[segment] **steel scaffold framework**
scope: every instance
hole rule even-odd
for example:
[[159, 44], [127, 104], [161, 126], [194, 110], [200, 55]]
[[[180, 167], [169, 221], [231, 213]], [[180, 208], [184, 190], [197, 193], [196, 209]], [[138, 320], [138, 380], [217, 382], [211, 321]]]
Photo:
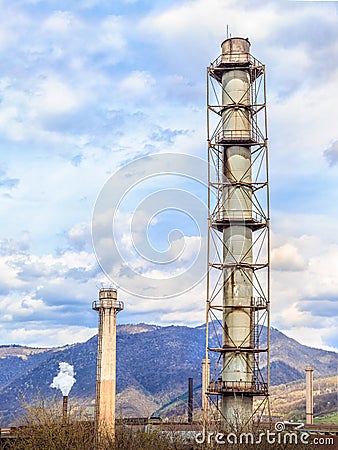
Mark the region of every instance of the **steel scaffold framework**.
[[[255, 399], [249, 421], [259, 422], [264, 413], [270, 417], [269, 398], [270, 368], [270, 253], [269, 204], [267, 124], [265, 66], [250, 54], [239, 54], [232, 53], [230, 58], [218, 57], [207, 69], [207, 131], [209, 172], [208, 177], [208, 258], [206, 320], [206, 361], [210, 360], [210, 378], [205, 387], [205, 420], [212, 418], [228, 422], [220, 405], [220, 400], [233, 396], [238, 398], [249, 397]], [[224, 72], [238, 70], [249, 74], [249, 91], [250, 105], [240, 99], [235, 101], [224, 89], [222, 78]], [[225, 173], [226, 160], [226, 149], [236, 146], [250, 150], [250, 183], [245, 173], [238, 180], [234, 175]], [[228, 304], [224, 292], [235, 272], [240, 274], [251, 286], [252, 295], [250, 305]], [[235, 311], [249, 311], [250, 323], [248, 334], [240, 345], [234, 341], [228, 332], [226, 315]], [[231, 227], [238, 226], [249, 229], [252, 237], [252, 246], [238, 260], [224, 238], [226, 232], [231, 233]], [[223, 373], [234, 358], [241, 359], [251, 363], [252, 381], [242, 381], [237, 379], [224, 381]], [[243, 194], [247, 197], [244, 201], [250, 205], [246, 211], [226, 208], [231, 203], [227, 200]], [[240, 125], [245, 122], [249, 123], [250, 132], [246, 129]], [[252, 260], [246, 257], [249, 251], [252, 256]], [[236, 127], [231, 130], [232, 123], [236, 123]]]

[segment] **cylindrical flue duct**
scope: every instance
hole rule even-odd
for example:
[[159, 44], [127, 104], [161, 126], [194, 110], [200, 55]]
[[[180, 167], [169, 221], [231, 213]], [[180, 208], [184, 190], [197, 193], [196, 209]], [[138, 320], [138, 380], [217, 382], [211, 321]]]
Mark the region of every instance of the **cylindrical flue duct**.
[[96, 409], [95, 418], [97, 431], [102, 430], [109, 433], [114, 440], [115, 430], [115, 406], [116, 384], [116, 314], [124, 308], [123, 302], [117, 300], [117, 290], [110, 288], [104, 288], [99, 290], [99, 301], [94, 301], [92, 307], [95, 310], [99, 312], [98, 346], [97, 365], [96, 394]]
[[63, 396], [63, 406], [62, 410], [63, 414], [63, 421], [67, 421], [68, 409], [68, 396]]
[[189, 378], [188, 381], [188, 423], [192, 423], [193, 417], [193, 378]]
[[[252, 385], [253, 379], [253, 354], [244, 350], [253, 348], [253, 327], [251, 306], [253, 277], [252, 262], [252, 228], [246, 221], [252, 219], [252, 195], [251, 150], [250, 146], [251, 126], [249, 110], [250, 102], [250, 72], [247, 64], [250, 51], [250, 44], [246, 39], [234, 38], [222, 42], [222, 63], [238, 63], [222, 73], [222, 138], [228, 144], [223, 146], [223, 202], [224, 214], [231, 225], [223, 228], [223, 259], [224, 263], [223, 280], [223, 319], [224, 327], [223, 346], [230, 349], [240, 347], [243, 351], [235, 353], [229, 352], [223, 354], [223, 361], [222, 382], [235, 384], [243, 387]], [[231, 395], [223, 395], [222, 400], [222, 414], [232, 422], [234, 417], [252, 416], [252, 396], [243, 396], [239, 399]]]
[[306, 424], [313, 424], [313, 369], [311, 366], [307, 366], [305, 370], [306, 370]]

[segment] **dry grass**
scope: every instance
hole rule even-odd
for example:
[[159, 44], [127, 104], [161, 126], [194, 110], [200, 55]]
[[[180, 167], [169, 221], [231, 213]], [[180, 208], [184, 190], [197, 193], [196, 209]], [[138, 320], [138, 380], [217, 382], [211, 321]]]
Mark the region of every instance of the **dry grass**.
[[63, 418], [60, 402], [55, 399], [47, 401], [38, 399], [30, 405], [24, 404], [24, 413], [17, 422], [16, 434], [16, 438], [12, 440], [9, 449], [18, 450], [82, 450], [93, 448], [93, 423], [79, 410], [71, 411], [66, 419]]
[[255, 444], [258, 438], [258, 432], [251, 430], [253, 443], [249, 440], [246, 444], [245, 439], [240, 442], [239, 432], [237, 435], [238, 442], [230, 444], [219, 444], [215, 438], [217, 431], [217, 425], [209, 424], [208, 428], [215, 431], [208, 443], [207, 434], [203, 443], [196, 443], [194, 436], [189, 436], [169, 427], [166, 432], [155, 428], [135, 431], [126, 426], [119, 425], [116, 430], [115, 440], [113, 440], [110, 431], [102, 429], [98, 441], [94, 441], [94, 423], [79, 410], [70, 411], [67, 421], [63, 419], [60, 402], [55, 400], [47, 402], [39, 400], [30, 405], [25, 405], [25, 412], [18, 422], [18, 427], [16, 431], [16, 438], [8, 442], [5, 450], [146, 450], [205, 450], [230, 448], [234, 450], [247, 450], [251, 449], [270, 450], [302, 450], [310, 446], [299, 443], [298, 444], [268, 443], [263, 439], [261, 443]]

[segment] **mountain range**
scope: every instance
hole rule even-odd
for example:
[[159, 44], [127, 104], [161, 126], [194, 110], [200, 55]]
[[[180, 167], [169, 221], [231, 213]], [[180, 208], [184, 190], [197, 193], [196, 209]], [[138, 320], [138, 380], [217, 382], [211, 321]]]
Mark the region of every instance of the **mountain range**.
[[[195, 392], [195, 401], [200, 404], [201, 361], [204, 356], [205, 327], [169, 326], [165, 327], [145, 324], [119, 325], [117, 329], [117, 407], [124, 416], [147, 416], [157, 411], [164, 405], [187, 393], [188, 377], [194, 378]], [[5, 426], [13, 424], [20, 414], [21, 400], [29, 402], [38, 397], [45, 398], [62, 394], [49, 387], [58, 371], [59, 362], [66, 362], [74, 366], [76, 381], [70, 394], [70, 402], [82, 402], [90, 408], [94, 406], [97, 347], [97, 335], [85, 342], [58, 348], [41, 349], [13, 345], [0, 347], [0, 425]], [[304, 378], [306, 365], [314, 366], [314, 377], [324, 377], [337, 374], [338, 353], [309, 347], [301, 344], [272, 327], [271, 332], [271, 385], [279, 385]]]

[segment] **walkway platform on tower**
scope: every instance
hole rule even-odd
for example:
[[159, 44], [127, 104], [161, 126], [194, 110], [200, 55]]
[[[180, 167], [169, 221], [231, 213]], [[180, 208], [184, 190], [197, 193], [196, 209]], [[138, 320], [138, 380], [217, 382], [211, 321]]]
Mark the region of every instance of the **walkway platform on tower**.
[[240, 381], [225, 381], [219, 380], [214, 382], [210, 382], [208, 388], [207, 393], [210, 395], [229, 394], [233, 395], [234, 393], [250, 395], [257, 396], [263, 395], [267, 395], [268, 389], [268, 384], [263, 382], [253, 381], [254, 382]]

